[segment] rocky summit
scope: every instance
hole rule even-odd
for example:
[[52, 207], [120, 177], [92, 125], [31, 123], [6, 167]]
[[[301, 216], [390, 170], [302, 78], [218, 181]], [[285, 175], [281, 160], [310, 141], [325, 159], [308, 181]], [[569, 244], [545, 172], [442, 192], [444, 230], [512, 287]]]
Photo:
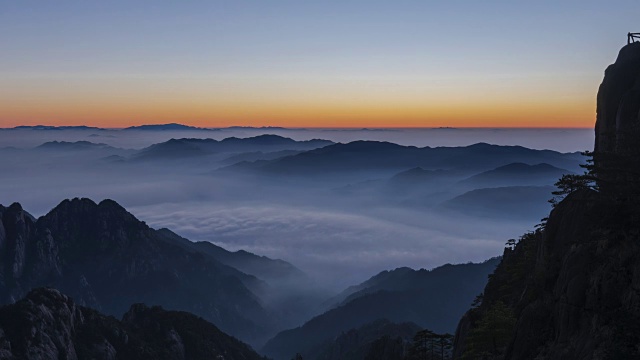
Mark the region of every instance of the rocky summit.
[[105, 200], [97, 204], [90, 199], [75, 199], [62, 202], [47, 214], [35, 220], [17, 202], [8, 207], [0, 207], [0, 304], [10, 304], [25, 296], [31, 289], [39, 287], [54, 287], [71, 296], [81, 305], [96, 309], [109, 315], [120, 316], [134, 303], [157, 304], [173, 310], [190, 311], [214, 323], [225, 331], [248, 342], [257, 341], [267, 333], [271, 319], [255, 294], [263, 284], [260, 280], [221, 263], [206, 255], [167, 241], [166, 236], [137, 219], [114, 201]]
[[606, 69], [604, 79], [598, 91], [597, 100], [596, 138], [594, 152], [594, 161], [599, 171], [598, 175], [600, 185], [603, 191], [620, 195], [626, 192], [625, 196], [640, 194], [640, 144], [640, 85], [640, 43], [631, 43], [621, 49], [615, 62]]
[[640, 359], [640, 341], [640, 206], [636, 201], [639, 187], [636, 177], [640, 172], [640, 43], [631, 43], [622, 49], [615, 63], [608, 68], [598, 94], [598, 109], [593, 173], [596, 183], [593, 187], [578, 186], [552, 210], [546, 223], [535, 231], [525, 235], [505, 249], [503, 259], [491, 276], [484, 292], [458, 324], [454, 353], [456, 359], [600, 359]]
[[213, 325], [198, 317], [188, 313], [175, 311], [166, 311], [159, 307], [150, 308], [142, 304], [135, 304], [124, 316], [122, 321], [101, 314], [94, 310], [74, 304], [72, 299], [62, 294], [57, 289], [41, 288], [32, 291], [23, 299], [14, 304], [0, 308], [0, 360], [11, 360], [62, 359], [67, 360], [86, 359], [107, 360], [118, 359], [122, 360], [135, 359], [183, 359], [254, 360], [263, 359], [249, 347], [232, 337], [225, 334]]

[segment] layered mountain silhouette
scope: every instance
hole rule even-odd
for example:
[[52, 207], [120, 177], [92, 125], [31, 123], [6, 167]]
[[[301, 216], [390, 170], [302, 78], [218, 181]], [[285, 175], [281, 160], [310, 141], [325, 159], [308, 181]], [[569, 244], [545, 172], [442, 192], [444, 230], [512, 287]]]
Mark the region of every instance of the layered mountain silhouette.
[[0, 255], [2, 265], [0, 269], [0, 303], [11, 303], [26, 295], [30, 289], [43, 286], [54, 287], [72, 296], [80, 304], [117, 316], [125, 312], [132, 303], [145, 303], [161, 305], [170, 309], [190, 311], [214, 323], [224, 331], [250, 342], [258, 341], [272, 330], [274, 322], [255, 294], [262, 291], [265, 285], [263, 281], [222, 263], [211, 256], [168, 242], [165, 234], [148, 227], [115, 202], [106, 199], [98, 204], [88, 199], [74, 199], [64, 201], [44, 216], [36, 220], [29, 216], [18, 203], [0, 209]]
[[47, 142], [40, 145], [35, 148], [37, 150], [60, 151], [72, 151], [93, 150], [97, 149], [104, 150], [115, 150], [117, 149], [106, 144], [100, 143], [95, 143], [87, 141], [78, 141], [74, 142], [60, 141], [50, 141], [52, 142]]
[[221, 263], [242, 271], [243, 273], [252, 275], [264, 280], [273, 281], [309, 281], [308, 276], [303, 272], [291, 264], [285, 261], [277, 259], [272, 259], [265, 256], [261, 256], [242, 250], [231, 252], [221, 247], [206, 241], [193, 242], [176, 234], [169, 229], [163, 228], [156, 231], [167, 241], [186, 249], [191, 249], [210, 256], [217, 261]]
[[435, 183], [437, 183], [461, 176], [461, 172], [453, 170], [444, 170], [440, 169], [432, 170], [424, 169], [418, 166], [405, 171], [400, 172], [394, 175], [388, 180], [389, 186], [401, 188], [431, 186]]
[[332, 142], [325, 140], [318, 140], [296, 141], [292, 139], [274, 135], [260, 135], [255, 137], [243, 138], [232, 137], [221, 140], [207, 139], [174, 139], [161, 143], [155, 144], [139, 151], [139, 152], [132, 157], [137, 160], [163, 160], [173, 158], [183, 158], [208, 155], [219, 153], [241, 153], [261, 151], [264, 152], [274, 152], [288, 150], [308, 150], [333, 144]]
[[265, 355], [278, 359], [287, 359], [298, 352], [305, 358], [314, 358], [323, 346], [344, 332], [382, 318], [395, 322], [413, 322], [420, 326], [439, 332], [453, 332], [458, 316], [462, 314], [482, 288], [488, 274], [492, 272], [499, 260], [492, 259], [480, 264], [447, 265], [428, 271], [403, 268], [381, 273], [364, 283], [348, 289], [333, 300], [338, 305], [321, 315], [315, 317], [300, 327], [281, 332], [264, 346], [262, 351]]
[[0, 308], [0, 359], [23, 359], [27, 360], [44, 359], [89, 359], [102, 360], [115, 359], [130, 360], [182, 359], [201, 360], [210, 359], [257, 360], [263, 358], [245, 344], [224, 333], [215, 326], [201, 318], [185, 312], [167, 311], [158, 306], [151, 307], [141, 304], [135, 304], [125, 313], [121, 320], [103, 315], [92, 309], [78, 305], [70, 298], [53, 289], [40, 288], [29, 292], [24, 299]]
[[196, 127], [175, 123], [170, 123], [166, 124], [151, 124], [147, 125], [133, 126], [121, 129], [127, 131], [131, 130], [150, 131], [167, 131], [186, 130], [209, 131], [215, 131], [218, 129], [212, 129]]
[[252, 162], [264, 160], [272, 160], [287, 156], [290, 156], [298, 154], [302, 152], [302, 150], [283, 150], [279, 151], [266, 152], [260, 151], [245, 152], [237, 154], [232, 155], [226, 158], [221, 161], [222, 163], [227, 165], [231, 165], [243, 162]]
[[574, 172], [545, 163], [531, 165], [517, 162], [483, 171], [473, 170], [463, 167], [457, 167], [449, 169], [428, 169], [416, 167], [397, 173], [388, 178], [356, 182], [335, 188], [336, 193], [358, 199], [363, 202], [375, 204], [389, 204], [416, 209], [432, 209], [449, 211], [474, 217], [536, 221], [545, 216], [549, 209], [548, 200], [552, 198], [553, 185], [563, 174], [574, 174]]
[[391, 174], [417, 167], [428, 170], [462, 168], [471, 171], [482, 171], [516, 162], [531, 164], [547, 163], [562, 168], [575, 169], [583, 157], [578, 153], [565, 154], [548, 150], [535, 150], [517, 146], [500, 146], [481, 143], [463, 147], [422, 147], [404, 146], [386, 142], [370, 141], [356, 141], [345, 144], [335, 144], [270, 161], [240, 164], [236, 168], [258, 171], [268, 174], [302, 175], [306, 174], [329, 175], [339, 173], [359, 173], [367, 175], [369, 172], [384, 171]]
[[451, 210], [473, 216], [489, 217], [505, 219], [539, 219], [546, 216], [550, 208], [548, 201], [553, 197], [552, 192], [557, 189], [552, 186], [509, 186], [507, 187], [485, 188], [472, 190], [443, 202], [440, 207], [444, 209]]
[[480, 173], [460, 181], [460, 185], [476, 188], [498, 187], [519, 186], [545, 186], [553, 185], [563, 175], [573, 173], [566, 169], [562, 169], [546, 163], [531, 165], [523, 163], [512, 163], [491, 170]]

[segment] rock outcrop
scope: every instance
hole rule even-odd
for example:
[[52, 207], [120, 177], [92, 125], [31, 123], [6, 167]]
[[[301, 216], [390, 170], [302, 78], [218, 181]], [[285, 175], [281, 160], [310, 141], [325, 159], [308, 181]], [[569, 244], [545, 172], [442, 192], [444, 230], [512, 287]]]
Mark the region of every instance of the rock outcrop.
[[640, 43], [632, 43], [621, 50], [616, 63], [609, 67], [599, 91], [594, 158], [595, 170], [599, 191], [584, 189], [571, 193], [553, 209], [544, 228], [523, 236], [514, 249], [506, 249], [501, 263], [490, 277], [480, 305], [468, 311], [458, 325], [454, 354], [456, 359], [475, 358], [518, 359], [640, 359], [640, 206], [636, 200], [640, 194], [640, 83]]
[[150, 308], [141, 304], [133, 305], [122, 321], [101, 314], [91, 309], [76, 305], [70, 298], [62, 294], [57, 290], [41, 288], [32, 291], [23, 299], [14, 304], [0, 308], [0, 360], [94, 359], [98, 360], [159, 359], [212, 359], [241, 360], [263, 359], [246, 345], [224, 333], [208, 322], [189, 313], [163, 310], [160, 306]]
[[640, 76], [640, 43], [631, 43], [621, 49], [615, 62], [606, 69], [604, 79], [598, 91], [597, 103], [596, 139], [594, 151], [594, 159], [598, 172], [599, 181], [602, 191], [626, 197], [630, 195], [640, 195], [640, 141]]
[[88, 199], [74, 199], [64, 201], [43, 217], [35, 220], [16, 203], [8, 207], [0, 207], [0, 304], [10, 304], [26, 295], [31, 289], [44, 286], [56, 288], [71, 296], [81, 305], [91, 307], [110, 315], [121, 316], [132, 303], [158, 304], [173, 310], [182, 310], [192, 312], [214, 323], [225, 331], [246, 341], [263, 341], [273, 321], [255, 294], [264, 285], [260, 280], [221, 263], [206, 254], [171, 243], [160, 233], [137, 219], [114, 201], [106, 200], [98, 204]]

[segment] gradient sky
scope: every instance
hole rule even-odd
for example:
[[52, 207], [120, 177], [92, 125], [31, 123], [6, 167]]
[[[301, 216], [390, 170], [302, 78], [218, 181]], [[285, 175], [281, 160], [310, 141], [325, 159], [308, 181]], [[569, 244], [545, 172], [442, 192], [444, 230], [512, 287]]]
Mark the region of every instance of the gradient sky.
[[595, 94], [606, 66], [613, 62], [629, 31], [640, 31], [640, 1], [499, 1], [495, 0], [403, 1], [348, 0], [336, 1], [128, 1], [0, 0], [0, 127], [40, 124], [121, 127], [146, 123], [177, 122], [200, 126], [217, 127], [236, 125], [306, 127], [429, 127], [438, 126], [591, 127], [595, 121]]

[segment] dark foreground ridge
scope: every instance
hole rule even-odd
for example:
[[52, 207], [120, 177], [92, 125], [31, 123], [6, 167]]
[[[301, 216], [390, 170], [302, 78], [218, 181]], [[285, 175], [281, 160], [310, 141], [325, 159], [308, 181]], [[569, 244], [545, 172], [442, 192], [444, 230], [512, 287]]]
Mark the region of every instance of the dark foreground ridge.
[[594, 157], [595, 165], [590, 175], [596, 182], [592, 188], [582, 186], [575, 189], [553, 209], [545, 226], [522, 237], [516, 245], [505, 250], [502, 262], [491, 276], [483, 294], [462, 319], [458, 325], [454, 354], [455, 359], [640, 359], [640, 217], [639, 193], [640, 155], [640, 80], [640, 43], [633, 43], [622, 48], [616, 63], [608, 68], [598, 94], [598, 111]]
[[120, 316], [134, 303], [156, 304], [172, 309], [192, 312], [214, 323], [223, 330], [250, 343], [268, 335], [272, 320], [256, 295], [264, 285], [263, 281], [224, 264], [212, 257], [167, 240], [166, 235], [149, 227], [112, 200], [104, 200], [98, 204], [88, 199], [64, 200], [45, 216], [35, 220], [16, 203], [8, 207], [0, 207], [0, 304], [10, 304], [25, 296], [31, 289], [39, 287], [53, 287], [71, 296], [81, 305], [91, 307], [109, 315]]
[[73, 300], [54, 289], [42, 288], [32, 291], [23, 299], [14, 304], [0, 308], [0, 359], [7, 360], [30, 359], [89, 359], [102, 360], [113, 359], [126, 360], [143, 359], [244, 360], [263, 359], [245, 344], [221, 331], [210, 323], [192, 314], [176, 311], [167, 311], [159, 307], [148, 307], [142, 304], [134, 304], [120, 321], [113, 317], [103, 315], [94, 310], [76, 305]]

